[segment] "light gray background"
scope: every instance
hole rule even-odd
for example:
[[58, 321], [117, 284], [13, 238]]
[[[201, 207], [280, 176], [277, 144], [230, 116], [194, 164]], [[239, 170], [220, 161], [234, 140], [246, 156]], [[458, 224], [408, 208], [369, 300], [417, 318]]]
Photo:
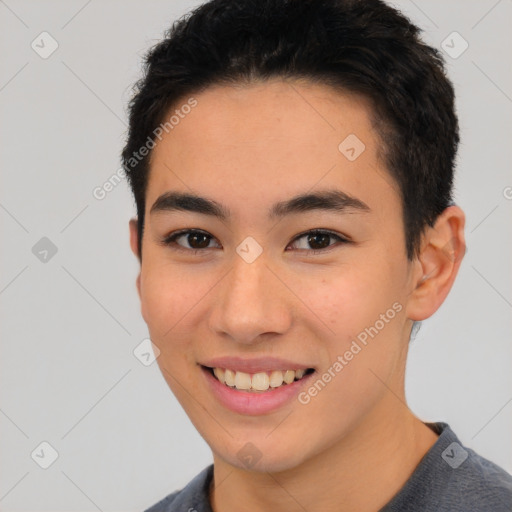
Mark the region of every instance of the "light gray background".
[[[1, 159], [0, 218], [2, 233], [0, 288], [1, 323], [0, 412], [0, 509], [6, 511], [140, 511], [186, 483], [212, 460], [209, 448], [197, 433], [167, 387], [155, 363], [147, 368], [132, 353], [147, 334], [134, 284], [138, 265], [128, 246], [128, 221], [135, 211], [127, 185], [123, 181], [101, 201], [93, 198], [92, 190], [109, 179], [120, 167], [119, 156], [126, 130], [126, 108], [133, 82], [139, 77], [142, 54], [160, 39], [173, 20], [199, 3], [195, 1], [0, 1], [0, 31], [2, 62], [0, 73]], [[458, 59], [445, 56], [457, 91], [462, 140], [459, 156], [455, 199], [467, 213], [467, 253], [454, 287], [445, 304], [422, 328], [412, 343], [407, 376], [407, 395], [412, 410], [427, 421], [448, 421], [465, 444], [512, 472], [512, 344], [511, 235], [512, 191], [512, 144], [511, 1], [401, 1], [396, 4], [425, 30], [424, 38], [437, 48], [455, 30], [470, 44]], [[46, 470], [39, 468], [30, 455], [45, 440], [56, 449], [60, 457]], [[60, 47], [44, 60], [30, 46], [43, 30], [49, 32]], [[48, 237], [59, 251], [44, 264], [31, 251], [42, 237]]]

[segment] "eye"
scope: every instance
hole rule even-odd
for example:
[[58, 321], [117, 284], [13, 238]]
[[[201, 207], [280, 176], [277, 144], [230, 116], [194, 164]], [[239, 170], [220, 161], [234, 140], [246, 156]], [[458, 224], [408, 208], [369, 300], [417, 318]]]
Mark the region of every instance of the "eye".
[[305, 239], [305, 244], [310, 246], [313, 248], [305, 247], [299, 247], [299, 250], [305, 250], [312, 254], [324, 253], [337, 244], [331, 244], [329, 240], [334, 238], [340, 243], [350, 243], [349, 240], [339, 235], [329, 231], [323, 230], [311, 230], [296, 237], [290, 246], [302, 239]]
[[[172, 246], [174, 249], [197, 253], [209, 249], [216, 247], [209, 247], [210, 242], [215, 238], [202, 230], [182, 230], [170, 234], [162, 240], [162, 243], [167, 246]], [[182, 239], [183, 239], [188, 246], [177, 242]]]
[[[214, 240], [213, 236], [204, 231], [195, 229], [187, 229], [174, 232], [165, 237], [161, 243], [166, 246], [168, 246], [175, 250], [190, 252], [196, 254], [203, 252], [207, 249], [221, 248], [220, 244], [213, 247], [209, 244]], [[339, 244], [351, 243], [349, 240], [335, 233], [325, 230], [321, 230], [315, 229], [301, 234], [296, 237], [288, 247], [292, 246], [304, 238], [306, 245], [310, 245], [313, 248], [305, 247], [299, 247], [298, 249], [313, 255], [326, 252], [336, 244], [330, 243], [330, 239], [336, 239]], [[185, 243], [179, 243], [180, 240]]]

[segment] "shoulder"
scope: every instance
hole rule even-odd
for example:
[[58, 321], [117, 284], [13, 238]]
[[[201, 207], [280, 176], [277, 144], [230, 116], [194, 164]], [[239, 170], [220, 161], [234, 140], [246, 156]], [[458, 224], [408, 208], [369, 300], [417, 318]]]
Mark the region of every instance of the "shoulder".
[[173, 510], [173, 503], [176, 497], [182, 490], [177, 490], [167, 496], [149, 508], [144, 511], [147, 512], [169, 512]]
[[459, 512], [471, 510], [471, 512], [512, 512], [512, 476], [499, 466], [462, 444], [456, 435], [446, 423], [428, 424], [439, 434], [439, 438], [423, 458], [409, 479], [401, 490], [381, 512], [400, 512], [413, 510], [417, 512]]
[[470, 448], [461, 447], [467, 454], [466, 460], [450, 474], [449, 484], [445, 489], [446, 494], [471, 507], [474, 512], [492, 510], [496, 512], [512, 512], [512, 476], [498, 465], [483, 457]]
[[213, 475], [213, 464], [204, 469], [189, 482], [183, 489], [175, 491], [164, 498], [146, 510], [145, 512], [211, 512], [208, 489]]

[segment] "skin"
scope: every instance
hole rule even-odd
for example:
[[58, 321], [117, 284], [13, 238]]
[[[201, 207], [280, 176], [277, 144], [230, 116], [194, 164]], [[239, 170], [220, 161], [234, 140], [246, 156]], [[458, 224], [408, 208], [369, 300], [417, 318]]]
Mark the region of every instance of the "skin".
[[[454, 205], [446, 209], [433, 227], [425, 231], [419, 256], [412, 262], [406, 258], [401, 202], [395, 185], [378, 154], [380, 140], [371, 123], [371, 106], [362, 98], [305, 82], [276, 80], [246, 86], [214, 86], [194, 96], [199, 103], [153, 150], [147, 193], [141, 268], [137, 281], [142, 313], [152, 340], [161, 352], [157, 360], [167, 382], [195, 426], [214, 452], [214, 481], [209, 494], [214, 512], [234, 511], [243, 502], [245, 511], [374, 511], [385, 505], [402, 487], [428, 449], [436, 442], [438, 436], [407, 408], [404, 389], [405, 364], [412, 321], [429, 318], [443, 302], [455, 280], [464, 252], [464, 212]], [[398, 301], [403, 308], [306, 406], [295, 400], [273, 413], [256, 416], [241, 415], [224, 408], [208, 391], [197, 362], [220, 356], [273, 356], [289, 359], [324, 372], [349, 348], [352, 341]], [[269, 206], [303, 192], [337, 188], [365, 202], [372, 210], [341, 213], [320, 210], [290, 215], [278, 221], [267, 218]], [[228, 222], [191, 212], [150, 213], [151, 206], [161, 194], [171, 190], [195, 193], [218, 201], [233, 213]], [[211, 235], [210, 248], [194, 255], [186, 237], [179, 239], [183, 252], [159, 243], [171, 232], [184, 229], [200, 229]], [[349, 245], [328, 238], [329, 249], [314, 255], [306, 237], [294, 241], [297, 235], [311, 229], [327, 229], [352, 240]], [[337, 147], [350, 134], [355, 134], [367, 146], [357, 159], [350, 162]], [[248, 235], [254, 238], [264, 251], [253, 263], [246, 263], [235, 250]], [[262, 454], [256, 465], [248, 469], [236, 455], [248, 441]], [[130, 220], [131, 248], [137, 256], [137, 220]]]

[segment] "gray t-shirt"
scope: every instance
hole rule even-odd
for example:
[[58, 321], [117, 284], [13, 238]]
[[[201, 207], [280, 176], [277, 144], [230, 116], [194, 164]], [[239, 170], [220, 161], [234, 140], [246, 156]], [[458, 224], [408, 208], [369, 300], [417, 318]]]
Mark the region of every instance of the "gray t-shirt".
[[[463, 446], [448, 424], [442, 422], [426, 424], [439, 435], [437, 441], [423, 457], [413, 473], [398, 493], [378, 512], [512, 512], [512, 476], [497, 465], [482, 457], [469, 448]], [[213, 463], [202, 471], [181, 490], [174, 492], [145, 511], [147, 512], [212, 512], [209, 500], [209, 488], [213, 475]]]

